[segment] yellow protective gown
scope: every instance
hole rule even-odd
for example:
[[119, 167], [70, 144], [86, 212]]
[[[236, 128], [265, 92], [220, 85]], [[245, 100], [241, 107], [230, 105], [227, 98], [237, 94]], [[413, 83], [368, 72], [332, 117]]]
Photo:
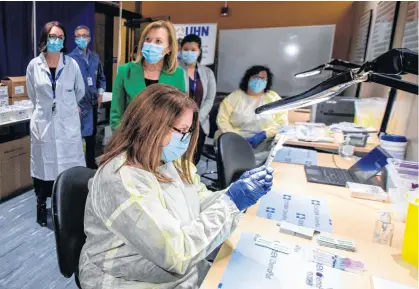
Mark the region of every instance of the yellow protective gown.
[[254, 149], [256, 160], [259, 165], [266, 160], [270, 150], [272, 140], [279, 131], [282, 126], [288, 125], [288, 112], [283, 112], [268, 114], [255, 114], [255, 109], [260, 106], [282, 99], [275, 91], [269, 91], [258, 97], [251, 96], [239, 89], [226, 97], [222, 102], [220, 106], [217, 118], [218, 131], [216, 132], [215, 139], [223, 133], [232, 132], [239, 134], [244, 138], [248, 138], [262, 131], [266, 131], [267, 139]]
[[173, 162], [159, 168], [161, 172], [173, 179], [173, 183], [159, 183], [153, 174], [143, 170], [125, 166], [118, 170], [124, 162], [125, 156], [121, 155], [99, 170], [90, 182], [85, 212], [85, 231], [87, 239], [81, 253], [79, 265], [79, 277], [83, 289], [116, 288], [120, 289], [131, 288], [139, 289], [146, 288], [175, 288], [182, 289], [197, 288], [202, 282], [209, 268], [209, 264], [205, 259], [208, 255], [228, 238], [237, 225], [241, 213], [224, 191], [214, 192], [208, 191], [200, 181], [192, 164], [193, 184], [183, 183]]

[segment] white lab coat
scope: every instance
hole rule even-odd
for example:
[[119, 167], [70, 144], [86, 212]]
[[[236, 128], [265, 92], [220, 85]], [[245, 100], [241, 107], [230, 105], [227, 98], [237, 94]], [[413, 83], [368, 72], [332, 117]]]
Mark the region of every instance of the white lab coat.
[[31, 140], [31, 173], [32, 177], [44, 180], [55, 180], [58, 175], [65, 170], [77, 166], [85, 166], [85, 159], [83, 154], [80, 118], [78, 110], [78, 103], [85, 94], [85, 85], [77, 62], [73, 59], [61, 53], [59, 63], [56, 69], [56, 75], [61, 68], [63, 68], [62, 72], [56, 84], [56, 112], [54, 116], [52, 112], [53, 102], [53, 96], [52, 85], [47, 73], [49, 69], [44, 54], [42, 53], [28, 64], [26, 78], [28, 95], [34, 106], [34, 111], [30, 122]]

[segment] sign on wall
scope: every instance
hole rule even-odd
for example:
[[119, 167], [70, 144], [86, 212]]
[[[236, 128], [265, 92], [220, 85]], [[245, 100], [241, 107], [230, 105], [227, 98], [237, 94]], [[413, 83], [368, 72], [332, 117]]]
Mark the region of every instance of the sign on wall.
[[210, 65], [214, 63], [216, 43], [217, 23], [207, 23], [205, 24], [175, 24], [176, 34], [176, 38], [179, 40], [190, 34], [195, 34], [201, 37], [202, 43], [202, 57], [201, 64], [206, 65]]

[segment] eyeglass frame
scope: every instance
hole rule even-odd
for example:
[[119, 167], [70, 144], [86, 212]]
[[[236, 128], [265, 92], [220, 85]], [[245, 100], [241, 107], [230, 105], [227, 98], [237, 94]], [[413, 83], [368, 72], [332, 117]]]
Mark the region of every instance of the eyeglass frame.
[[48, 39], [50, 39], [54, 40], [59, 39], [63, 41], [65, 40], [65, 36], [63, 35], [58, 36], [54, 34], [48, 34]]
[[90, 33], [89, 35], [85, 34], [81, 34], [83, 35], [75, 35], [74, 37], [75, 39], [80, 38], [86, 38], [91, 39]]
[[182, 135], [181, 141], [183, 142], [187, 137], [187, 136], [191, 136], [192, 132], [193, 134], [194, 128], [191, 127], [187, 132], [183, 132], [180, 130], [172, 126], [168, 126], [178, 133]]

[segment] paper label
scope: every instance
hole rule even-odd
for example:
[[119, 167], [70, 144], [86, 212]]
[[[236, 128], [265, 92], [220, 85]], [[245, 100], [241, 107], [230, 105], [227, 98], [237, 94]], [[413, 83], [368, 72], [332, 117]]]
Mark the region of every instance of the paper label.
[[0, 107], [3, 106], [7, 106], [8, 104], [8, 97], [6, 96], [1, 96], [0, 94]]
[[16, 86], [15, 89], [15, 94], [24, 94], [25, 92], [24, 86]]
[[9, 97], [8, 96], [8, 87], [6, 86], [0, 86], [0, 97], [3, 96]]
[[9, 121], [10, 119], [9, 114], [4, 112], [1, 112], [0, 110], [0, 123], [4, 123]]

